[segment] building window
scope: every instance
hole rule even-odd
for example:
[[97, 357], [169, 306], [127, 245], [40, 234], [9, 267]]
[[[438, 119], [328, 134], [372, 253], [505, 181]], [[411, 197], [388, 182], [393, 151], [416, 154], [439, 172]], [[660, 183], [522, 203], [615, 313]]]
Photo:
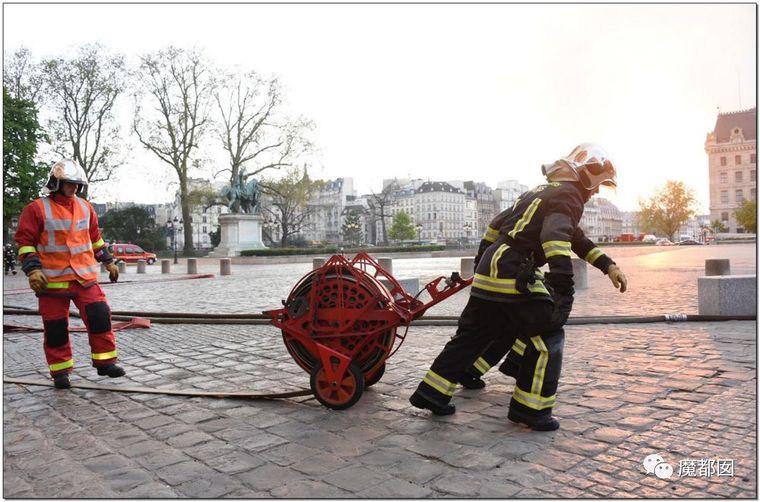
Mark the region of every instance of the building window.
[[755, 188], [751, 188], [750, 191], [750, 197], [752, 201], [756, 201], [756, 190]]
[[741, 155], [736, 155], [735, 158], [735, 165], [741, 165]]
[[729, 203], [728, 196], [728, 191], [726, 190], [722, 190], [720, 194], [720, 200], [722, 204], [727, 204]]
[[735, 192], [735, 201], [737, 204], [741, 204], [744, 200], [743, 191], [742, 189], [737, 189]]
[[756, 158], [756, 154], [750, 154], [750, 162], [751, 164], [755, 164], [757, 163]]
[[756, 170], [750, 170], [750, 181], [752, 182], [756, 182]]
[[728, 182], [728, 177], [727, 172], [721, 172], [720, 175], [720, 184], [727, 184]]
[[722, 212], [721, 215], [721, 221], [724, 222], [728, 222], [729, 218], [729, 213], [727, 212]]
[[743, 181], [743, 172], [741, 171], [736, 171], [735, 174], [735, 183], [742, 183]]
[[720, 164], [721, 166], [725, 166], [727, 165], [727, 161], [726, 157], [722, 156], [721, 158], [720, 156]]

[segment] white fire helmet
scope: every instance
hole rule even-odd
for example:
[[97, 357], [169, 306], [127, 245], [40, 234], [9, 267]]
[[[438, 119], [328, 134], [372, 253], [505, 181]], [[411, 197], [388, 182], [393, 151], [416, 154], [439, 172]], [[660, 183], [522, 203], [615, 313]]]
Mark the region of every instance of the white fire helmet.
[[50, 172], [49, 178], [43, 190], [45, 194], [53, 193], [59, 190], [62, 182], [68, 182], [78, 184], [77, 194], [85, 198], [87, 193], [88, 181], [84, 170], [75, 160], [69, 159], [63, 159], [55, 164], [52, 168]]
[[593, 143], [584, 143], [579, 145], [568, 155], [551, 164], [542, 165], [542, 172], [549, 181], [571, 181], [580, 182], [585, 189], [590, 191], [601, 185], [617, 187], [616, 170], [613, 162], [603, 148]]

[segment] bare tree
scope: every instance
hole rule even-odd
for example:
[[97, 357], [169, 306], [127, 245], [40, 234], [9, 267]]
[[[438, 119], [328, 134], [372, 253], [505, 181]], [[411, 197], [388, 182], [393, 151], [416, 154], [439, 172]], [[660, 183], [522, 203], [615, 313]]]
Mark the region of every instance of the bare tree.
[[[267, 80], [252, 71], [244, 74], [228, 74], [216, 89], [214, 96], [221, 120], [217, 131], [224, 147], [229, 156], [230, 166], [230, 183], [233, 185], [244, 165], [247, 169], [245, 179], [271, 169], [293, 166], [292, 161], [312, 146], [302, 133], [313, 126], [305, 119], [291, 120], [281, 115], [282, 90], [276, 78]], [[233, 207], [233, 212], [238, 212], [240, 207]]]
[[315, 210], [309, 207], [308, 202], [314, 192], [322, 186], [322, 182], [310, 179], [306, 167], [302, 169], [295, 167], [289, 169], [281, 179], [275, 180], [263, 180], [260, 184], [267, 200], [262, 206], [262, 213], [266, 214], [272, 222], [277, 224], [280, 228], [281, 240], [281, 246], [286, 247], [290, 237], [299, 233], [308, 228], [310, 216]]
[[3, 77], [3, 85], [11, 97], [30, 101], [39, 104], [39, 98], [41, 97], [42, 77], [40, 70], [40, 66], [34, 62], [31, 52], [28, 48], [22, 47], [13, 53], [5, 55], [5, 59]]
[[[188, 172], [192, 165], [192, 158], [209, 124], [209, 114], [214, 84], [210, 66], [198, 51], [170, 47], [158, 52], [142, 56], [137, 77], [138, 86], [135, 95], [135, 113], [133, 128], [141, 144], [174, 169], [178, 176], [182, 217], [185, 222], [191, 222]], [[184, 224], [184, 256], [193, 256], [192, 225]], [[143, 109], [143, 102], [150, 104]]]
[[393, 203], [392, 195], [394, 190], [399, 186], [395, 180], [384, 187], [382, 191], [379, 194], [371, 193], [371, 197], [368, 201], [368, 204], [373, 215], [373, 223], [379, 219], [381, 223], [382, 235], [382, 244], [388, 243], [387, 242], [386, 218], [391, 217], [385, 213], [386, 209]]
[[44, 60], [41, 65], [46, 101], [54, 115], [49, 128], [54, 140], [54, 149], [61, 155], [73, 157], [82, 167], [91, 183], [108, 180], [114, 169], [120, 162], [119, 154], [120, 144], [119, 129], [114, 116], [113, 109], [116, 100], [126, 87], [127, 73], [123, 55], [109, 55], [100, 44], [82, 46], [72, 59], [56, 58]]

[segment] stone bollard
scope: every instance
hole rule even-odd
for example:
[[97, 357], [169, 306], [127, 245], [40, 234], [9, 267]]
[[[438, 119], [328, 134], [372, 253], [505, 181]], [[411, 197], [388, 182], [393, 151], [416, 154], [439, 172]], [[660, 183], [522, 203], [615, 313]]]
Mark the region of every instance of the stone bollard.
[[474, 273], [474, 257], [470, 257], [466, 258], [460, 258], [460, 276], [464, 279], [468, 278], [473, 277]]
[[313, 258], [312, 263], [313, 270], [315, 270], [321, 267], [325, 264], [326, 260], [326, 258], [320, 257], [315, 257], [317, 258]]
[[101, 265], [100, 269], [101, 273], [107, 272], [107, 271], [106, 267], [104, 263], [101, 263]]
[[190, 274], [198, 274], [197, 269], [198, 271], [197, 264], [197, 259], [195, 258], [188, 258], [187, 263], [187, 273]]
[[392, 258], [388, 257], [379, 257], [377, 261], [378, 261], [379, 265], [390, 275], [393, 275], [393, 271]]
[[698, 277], [698, 302], [700, 315], [720, 315], [724, 316], [739, 315], [757, 315], [757, 288], [755, 275], [724, 275], [722, 276]]
[[126, 273], [127, 269], [126, 264], [127, 263], [123, 261], [118, 264], [118, 269], [120, 274]]
[[[396, 280], [400, 285], [405, 292], [413, 296], [417, 294], [420, 290], [420, 283], [419, 278], [396, 278]], [[386, 279], [382, 277], [377, 278], [389, 291], [392, 287], [391, 283]]]
[[171, 261], [168, 259], [162, 259], [161, 262], [161, 273], [164, 274], [169, 274], [171, 271]]
[[571, 259], [573, 268], [573, 273], [574, 289], [584, 289], [588, 287], [588, 282], [587, 261], [577, 258]]
[[723, 276], [730, 275], [730, 259], [705, 259], [705, 276]]
[[141, 259], [137, 261], [137, 273], [140, 274], [145, 274], [146, 272], [146, 264], [147, 264], [146, 260]]
[[220, 259], [220, 275], [231, 275], [231, 259], [229, 258], [224, 258]]

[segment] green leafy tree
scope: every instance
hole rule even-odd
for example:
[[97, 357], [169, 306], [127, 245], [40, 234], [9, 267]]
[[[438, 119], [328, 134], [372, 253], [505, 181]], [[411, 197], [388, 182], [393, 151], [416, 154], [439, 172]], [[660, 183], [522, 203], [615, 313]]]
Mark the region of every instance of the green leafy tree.
[[351, 211], [346, 217], [342, 226], [343, 242], [353, 245], [357, 245], [361, 243], [363, 236], [360, 219], [359, 215]]
[[391, 228], [389, 232], [389, 237], [393, 240], [399, 240], [399, 241], [415, 239], [416, 235], [415, 228], [408, 214], [403, 211], [399, 211], [393, 218]]
[[693, 190], [680, 181], [667, 181], [665, 186], [659, 189], [654, 196], [647, 200], [639, 200], [640, 210], [638, 214], [638, 221], [643, 230], [649, 233], [661, 233], [666, 235], [672, 240], [683, 224], [696, 214], [696, 199]]
[[160, 251], [166, 249], [166, 234], [165, 227], [161, 225], [156, 225], [154, 220], [146, 209], [137, 206], [120, 209], [113, 209], [108, 211], [100, 218], [99, 223], [103, 237], [106, 241], [127, 242], [136, 244], [149, 251]]
[[747, 231], [753, 233], [757, 233], [757, 206], [756, 201], [749, 200], [745, 200], [740, 207], [735, 210], [735, 214], [737, 222], [740, 225]]
[[323, 182], [311, 179], [306, 168], [291, 167], [287, 170], [281, 179], [262, 179], [260, 183], [261, 188], [267, 200], [262, 201], [261, 209], [263, 214], [280, 228], [280, 243], [282, 247], [286, 247], [290, 238], [308, 228], [310, 216], [316, 211], [316, 207], [309, 207], [308, 202], [312, 195], [321, 188]]
[[36, 161], [38, 143], [46, 139], [37, 120], [37, 111], [33, 102], [11, 97], [4, 87], [3, 92], [3, 166], [4, 172], [3, 197], [3, 216], [4, 234], [7, 235], [11, 217], [19, 215], [24, 206], [38, 197], [48, 173], [48, 166]]

